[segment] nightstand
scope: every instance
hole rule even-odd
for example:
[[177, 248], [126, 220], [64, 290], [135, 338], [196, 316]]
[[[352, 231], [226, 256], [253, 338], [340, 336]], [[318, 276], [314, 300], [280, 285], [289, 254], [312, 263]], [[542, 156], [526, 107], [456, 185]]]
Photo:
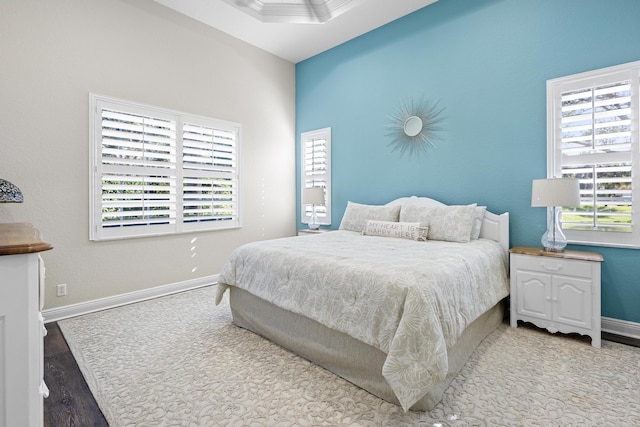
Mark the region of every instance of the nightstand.
[[517, 327], [517, 320], [526, 321], [554, 333], [558, 332], [567, 333], [575, 332], [592, 338], [592, 347], [601, 348], [601, 265], [603, 258], [600, 253], [568, 250], [561, 252], [547, 252], [543, 248], [519, 246], [510, 249], [510, 319], [512, 327]]
[[302, 235], [311, 234], [321, 234], [327, 232], [334, 231], [330, 229], [326, 229], [320, 228], [322, 229], [311, 230], [313, 229], [301, 229], [297, 230], [297, 234], [298, 236]]

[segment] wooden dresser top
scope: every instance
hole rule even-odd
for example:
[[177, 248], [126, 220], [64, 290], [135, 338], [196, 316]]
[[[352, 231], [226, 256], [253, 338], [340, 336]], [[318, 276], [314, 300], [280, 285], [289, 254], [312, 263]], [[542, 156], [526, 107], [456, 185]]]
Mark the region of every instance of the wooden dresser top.
[[510, 249], [509, 252], [515, 254], [520, 254], [536, 256], [542, 256], [559, 258], [581, 260], [587, 261], [602, 262], [605, 260], [600, 253], [583, 251], [567, 250], [560, 252], [553, 252], [547, 251], [543, 248], [539, 247], [517, 246]]
[[52, 245], [41, 240], [41, 232], [29, 223], [0, 223], [0, 256], [5, 255], [12, 255], [41, 252], [52, 249]]

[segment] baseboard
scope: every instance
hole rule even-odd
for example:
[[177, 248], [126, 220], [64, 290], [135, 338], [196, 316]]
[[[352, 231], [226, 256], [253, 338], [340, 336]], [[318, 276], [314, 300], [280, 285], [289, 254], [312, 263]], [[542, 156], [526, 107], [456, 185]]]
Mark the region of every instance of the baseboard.
[[217, 283], [218, 275], [213, 275], [191, 280], [169, 284], [133, 292], [113, 296], [65, 306], [44, 310], [42, 314], [45, 319], [45, 323], [53, 322], [81, 315], [151, 299], [210, 285]]
[[602, 317], [601, 320], [601, 330], [605, 332], [618, 335], [636, 339], [640, 339], [640, 323], [631, 322], [612, 318]]

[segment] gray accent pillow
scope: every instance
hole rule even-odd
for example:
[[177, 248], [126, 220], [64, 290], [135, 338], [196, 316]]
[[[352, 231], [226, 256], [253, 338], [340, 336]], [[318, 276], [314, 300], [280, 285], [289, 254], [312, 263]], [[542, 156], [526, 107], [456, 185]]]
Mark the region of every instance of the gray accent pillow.
[[471, 241], [471, 234], [476, 214], [476, 204], [461, 206], [418, 206], [406, 205], [402, 207], [399, 220], [402, 222], [421, 222], [429, 227], [428, 236], [428, 240], [438, 240], [465, 243]]
[[401, 206], [390, 206], [368, 205], [360, 204], [349, 201], [340, 225], [339, 229], [344, 230], [362, 232], [366, 224], [366, 220], [377, 220], [398, 222]]

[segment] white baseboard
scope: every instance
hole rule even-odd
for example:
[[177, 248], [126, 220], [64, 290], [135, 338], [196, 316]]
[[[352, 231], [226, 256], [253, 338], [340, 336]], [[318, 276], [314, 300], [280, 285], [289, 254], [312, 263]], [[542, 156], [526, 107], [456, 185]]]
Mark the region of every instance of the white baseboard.
[[636, 339], [640, 339], [640, 323], [631, 322], [612, 318], [602, 317], [601, 320], [601, 330], [605, 332]]
[[169, 284], [142, 290], [75, 304], [44, 310], [42, 314], [45, 319], [45, 323], [53, 322], [77, 316], [146, 300], [215, 284], [218, 279], [218, 275], [213, 275], [191, 280]]

